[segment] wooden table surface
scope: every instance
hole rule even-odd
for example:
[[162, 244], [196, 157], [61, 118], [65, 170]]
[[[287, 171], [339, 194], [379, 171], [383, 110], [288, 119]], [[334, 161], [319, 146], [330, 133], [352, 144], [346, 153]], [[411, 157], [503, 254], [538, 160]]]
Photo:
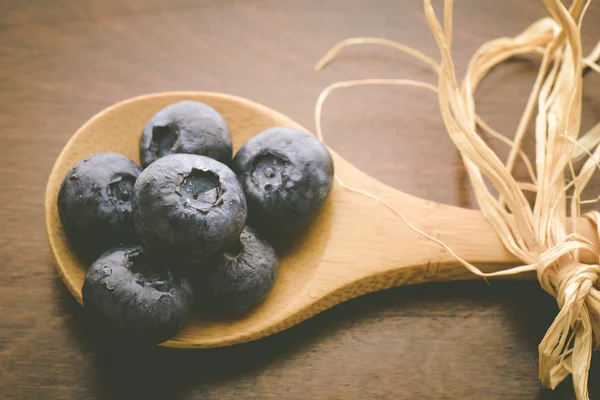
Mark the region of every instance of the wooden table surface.
[[[369, 77], [412, 78], [436, 82], [428, 68], [390, 49], [375, 47], [349, 48], [325, 72], [315, 73], [312, 66], [336, 41], [353, 36], [376, 36], [399, 40], [439, 58], [419, 0], [17, 0], [0, 0], [0, 399], [247, 399], [574, 399], [570, 379], [553, 392], [542, 389], [537, 378], [537, 346], [557, 312], [555, 301], [541, 290], [537, 282], [493, 282], [490, 287], [482, 281], [404, 287], [366, 296], [336, 307], [296, 327], [266, 339], [234, 347], [201, 351], [145, 350], [108, 346], [93, 334], [79, 307], [64, 287], [54, 267], [45, 236], [42, 206], [46, 181], [53, 162], [73, 132], [91, 116], [114, 102], [145, 93], [174, 90], [208, 90], [243, 96], [275, 108], [308, 127], [313, 127], [313, 108], [320, 90], [333, 81]], [[473, 197], [456, 151], [446, 136], [433, 94], [418, 89], [381, 87], [353, 89], [334, 94], [326, 105], [324, 128], [330, 145], [351, 162], [382, 181], [411, 194], [444, 203], [474, 208]], [[474, 50], [485, 41], [503, 35], [514, 35], [545, 13], [541, 1], [460, 0], [456, 2], [454, 55], [461, 73]], [[536, 73], [536, 62], [522, 59], [497, 68], [481, 85], [478, 105], [483, 117], [499, 131], [513, 131]], [[583, 126], [587, 129], [600, 119], [600, 77], [591, 73], [585, 77]], [[589, 50], [600, 37], [600, 6], [593, 4], [585, 26], [585, 48]], [[591, 369], [591, 397], [600, 396], [600, 371]]]

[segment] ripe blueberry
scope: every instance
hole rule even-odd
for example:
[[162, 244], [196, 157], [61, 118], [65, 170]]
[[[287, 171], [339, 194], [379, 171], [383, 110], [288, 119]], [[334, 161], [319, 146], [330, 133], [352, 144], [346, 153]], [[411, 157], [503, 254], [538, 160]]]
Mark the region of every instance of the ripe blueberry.
[[81, 161], [67, 173], [62, 183], [58, 196], [58, 208], [60, 220], [67, 236], [74, 248], [87, 260], [91, 261], [102, 252], [121, 243], [133, 243], [136, 239], [133, 225], [131, 200], [134, 184], [141, 170], [139, 166], [125, 156], [115, 153], [97, 153]]
[[250, 228], [246, 227], [239, 238], [239, 242], [226, 252], [217, 256], [211, 261], [210, 270], [204, 278], [206, 287], [205, 300], [212, 311], [221, 314], [236, 314], [244, 312], [262, 302], [273, 287], [279, 267], [279, 259], [271, 246], [257, 235], [255, 231]]
[[225, 165], [208, 157], [186, 154], [178, 154], [164, 157], [153, 163], [141, 173], [134, 187], [133, 200], [133, 211], [135, 228], [142, 242], [149, 251], [192, 263], [199, 263], [220, 252], [238, 239], [244, 227], [247, 215], [247, 210], [243, 191], [234, 173]]
[[212, 108], [202, 103], [195, 101], [182, 101], [163, 108], [148, 121], [143, 131], [140, 141], [140, 157], [143, 168], [147, 166], [156, 160], [166, 155], [181, 153], [203, 155], [217, 160], [224, 163], [229, 163], [232, 156], [232, 141], [228, 126], [222, 116]]
[[332, 157], [324, 145], [309, 134], [292, 128], [276, 127], [264, 131], [252, 138], [241, 148], [232, 161], [232, 169], [236, 172], [244, 190], [249, 210], [249, 225], [269, 235], [297, 233], [311, 223], [325, 202], [332, 188], [334, 169]]
[[188, 318], [193, 302], [193, 295], [191, 287], [187, 279], [177, 275], [175, 271], [158, 264], [139, 246], [117, 248], [104, 253], [89, 267], [82, 290], [84, 309], [96, 319], [109, 325], [126, 338], [146, 343], [160, 343], [173, 337], [182, 329]]

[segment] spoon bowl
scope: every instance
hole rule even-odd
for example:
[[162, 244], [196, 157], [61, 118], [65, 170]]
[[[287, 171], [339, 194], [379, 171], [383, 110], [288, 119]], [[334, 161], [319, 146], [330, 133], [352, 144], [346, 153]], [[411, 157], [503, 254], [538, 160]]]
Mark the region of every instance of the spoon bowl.
[[[413, 231], [383, 205], [375, 200], [347, 190], [335, 183], [328, 201], [318, 218], [282, 255], [279, 275], [274, 287], [264, 303], [245, 315], [235, 319], [216, 321], [196, 315], [176, 337], [160, 345], [167, 347], [190, 348], [218, 347], [250, 341], [279, 332], [345, 300], [371, 292], [406, 284], [478, 278], [460, 265], [439, 245]], [[308, 131], [286, 116], [264, 106], [240, 97], [210, 92], [167, 92], [136, 97], [111, 106], [93, 117], [79, 129], [62, 150], [50, 174], [45, 197], [45, 221], [50, 246], [59, 274], [72, 294], [81, 304], [86, 267], [77, 257], [69, 245], [58, 218], [57, 199], [61, 183], [67, 171], [82, 159], [97, 152], [111, 151], [121, 153], [139, 163], [138, 144], [142, 130], [148, 119], [165, 106], [183, 100], [196, 100], [209, 105], [221, 113], [230, 127], [235, 151], [251, 137], [261, 131], [274, 126], [287, 126]], [[437, 203], [411, 196], [385, 185], [357, 169], [330, 149], [334, 160], [336, 173], [349, 185], [373, 193], [405, 213], [417, 227], [449, 245], [458, 255], [488, 271], [498, 270], [518, 261], [502, 244], [491, 227], [479, 212]]]

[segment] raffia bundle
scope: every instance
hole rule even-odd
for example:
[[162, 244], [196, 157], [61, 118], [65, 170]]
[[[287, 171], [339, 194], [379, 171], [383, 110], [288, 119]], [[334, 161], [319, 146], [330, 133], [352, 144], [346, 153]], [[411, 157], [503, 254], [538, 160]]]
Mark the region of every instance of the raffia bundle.
[[[582, 102], [582, 71], [586, 68], [600, 69], [594, 62], [600, 57], [600, 43], [587, 58], [582, 54], [581, 29], [584, 14], [591, 1], [574, 0], [568, 9], [558, 0], [543, 0], [550, 16], [536, 22], [514, 38], [505, 37], [490, 41], [479, 48], [472, 58], [462, 83], [458, 81], [451, 55], [453, 0], [444, 0], [443, 25], [437, 17], [430, 0], [424, 0], [425, 15], [440, 51], [440, 63], [407, 46], [387, 39], [367, 38], [349, 39], [338, 44], [317, 64], [317, 69], [324, 67], [344, 47], [357, 44], [379, 44], [393, 47], [417, 58], [430, 65], [438, 75], [437, 86], [415, 80], [371, 79], [335, 83], [324, 90], [318, 100], [315, 113], [317, 133], [322, 140], [321, 115], [324, 101], [333, 90], [346, 87], [366, 85], [409, 85], [425, 88], [437, 93], [441, 115], [448, 134], [461, 154], [481, 211], [508, 249], [524, 263], [520, 266], [491, 274], [485, 274], [453, 252], [448, 246], [415, 227], [402, 213], [374, 195], [346, 186], [340, 177], [336, 177], [344, 187], [379, 200], [405, 221], [413, 229], [435, 241], [452, 253], [465, 267], [481, 277], [516, 274], [534, 270], [543, 289], [556, 298], [560, 311], [539, 346], [539, 376], [544, 386], [554, 388], [571, 373], [578, 400], [588, 398], [588, 373], [593, 349], [600, 345], [600, 293], [598, 284], [600, 269], [598, 264], [586, 264], [580, 261], [581, 252], [591, 252], [596, 260], [600, 260], [600, 248], [579, 233], [581, 195], [600, 161], [600, 124], [579, 139]], [[491, 69], [509, 58], [527, 54], [539, 54], [542, 58], [538, 74], [520, 122], [512, 140], [490, 128], [476, 113], [474, 95], [479, 83]], [[478, 128], [509, 145], [512, 149], [504, 163], [481, 138]], [[533, 165], [521, 149], [527, 127], [535, 114], [535, 161]], [[511, 173], [518, 156], [524, 160], [532, 182], [518, 182]], [[600, 213], [592, 212], [584, 215], [599, 227]], [[533, 206], [526, 200], [525, 191], [533, 191], [536, 195]], [[572, 163], [585, 160], [577, 174]], [[497, 196], [487, 187], [486, 181], [498, 192]]]

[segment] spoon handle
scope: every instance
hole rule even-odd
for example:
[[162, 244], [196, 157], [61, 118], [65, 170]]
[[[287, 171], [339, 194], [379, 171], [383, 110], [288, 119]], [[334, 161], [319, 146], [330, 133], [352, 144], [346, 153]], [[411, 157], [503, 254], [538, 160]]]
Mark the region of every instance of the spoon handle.
[[[375, 199], [339, 187], [332, 192], [331, 227], [324, 240], [328, 240], [326, 248], [321, 258], [318, 269], [309, 286], [310, 296], [315, 297], [334, 292], [347, 291], [352, 298], [365, 293], [408, 284], [471, 279], [481, 279], [463, 266], [442, 246], [412, 229], [406, 223], [383, 204]], [[418, 229], [443, 242], [464, 260], [476, 265], [484, 272], [494, 272], [508, 268], [510, 264], [517, 265], [523, 263], [506, 249], [494, 230], [479, 211], [446, 205], [408, 195], [383, 184], [365, 175], [350, 165], [345, 163], [345, 176], [354, 177], [349, 182], [350, 186], [364, 190], [386, 201], [389, 205], [403, 214]], [[583, 234], [597, 242], [591, 222], [584, 218], [581, 224]], [[535, 272], [510, 276], [510, 279], [536, 279]], [[583, 261], [594, 262], [592, 254], [582, 254]]]

